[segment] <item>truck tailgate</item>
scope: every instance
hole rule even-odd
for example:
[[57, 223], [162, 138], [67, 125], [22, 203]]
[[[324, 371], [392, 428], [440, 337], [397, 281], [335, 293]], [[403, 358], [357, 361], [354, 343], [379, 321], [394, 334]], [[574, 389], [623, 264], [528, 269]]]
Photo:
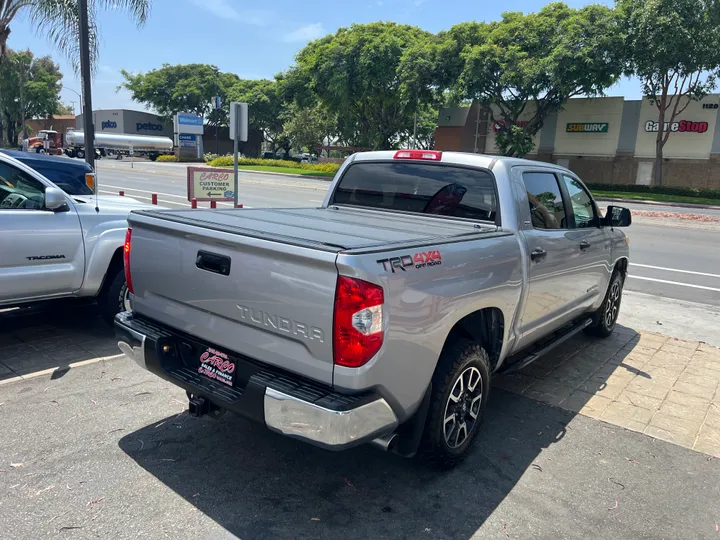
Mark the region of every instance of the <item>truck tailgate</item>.
[[[163, 219], [184, 214], [177, 212], [165, 216], [161, 213], [133, 213], [128, 217], [133, 236], [130, 263], [134, 293], [134, 312], [148, 317], [226, 349], [238, 352], [265, 363], [291, 371], [326, 384], [332, 384], [333, 369], [332, 342], [333, 309], [337, 275], [335, 263], [338, 250], [295, 245], [201, 226], [203, 221]], [[206, 212], [197, 210], [187, 216], [199, 217]]]

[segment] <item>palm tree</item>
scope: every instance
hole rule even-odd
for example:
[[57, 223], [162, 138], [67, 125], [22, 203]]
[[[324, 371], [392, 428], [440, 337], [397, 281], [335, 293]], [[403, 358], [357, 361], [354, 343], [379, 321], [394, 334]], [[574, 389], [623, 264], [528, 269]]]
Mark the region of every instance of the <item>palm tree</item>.
[[[0, 0], [0, 62], [5, 58], [7, 51], [7, 41], [11, 31], [10, 25], [17, 15], [25, 15], [34, 27], [38, 35], [45, 35], [54, 46], [69, 59], [76, 73], [79, 69], [79, 37], [78, 4], [77, 0]], [[98, 53], [98, 35], [96, 23], [96, 13], [98, 7], [107, 9], [127, 11], [139, 26], [145, 23], [150, 9], [150, 0], [88, 0], [91, 60], [94, 67], [97, 63]]]
[[[79, 15], [78, 0], [0, 0], [0, 65], [4, 62], [7, 55], [7, 41], [11, 32], [11, 24], [17, 15], [25, 15], [34, 27], [37, 34], [46, 36], [51, 43], [70, 61], [76, 74], [79, 74], [80, 63]], [[96, 69], [98, 57], [98, 29], [96, 23], [96, 15], [98, 7], [108, 9], [126, 11], [139, 26], [143, 25], [147, 19], [150, 9], [150, 0], [88, 0], [89, 43], [92, 71]], [[0, 145], [3, 141], [2, 119], [0, 117]], [[2, 95], [0, 95], [0, 110], [2, 110]]]

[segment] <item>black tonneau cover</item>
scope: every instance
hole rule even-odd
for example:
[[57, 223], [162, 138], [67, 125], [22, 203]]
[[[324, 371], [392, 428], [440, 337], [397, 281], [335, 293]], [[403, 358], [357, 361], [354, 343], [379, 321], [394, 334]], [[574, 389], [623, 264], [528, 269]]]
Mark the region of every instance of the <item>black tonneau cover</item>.
[[372, 210], [354, 207], [329, 207], [331, 208], [248, 209], [208, 210], [204, 209], [182, 210], [145, 210], [132, 213], [204, 228], [256, 237], [261, 237], [303, 245], [311, 244], [315, 246], [334, 251], [371, 248], [392, 244], [419, 243], [446, 241], [461, 236], [492, 232], [498, 229], [493, 225], [428, 215]]

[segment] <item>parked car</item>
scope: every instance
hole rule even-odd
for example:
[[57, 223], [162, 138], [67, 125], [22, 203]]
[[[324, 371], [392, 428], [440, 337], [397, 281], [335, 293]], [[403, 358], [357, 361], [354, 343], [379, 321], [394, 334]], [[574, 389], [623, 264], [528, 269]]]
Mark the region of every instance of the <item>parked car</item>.
[[87, 162], [69, 159], [62, 157], [8, 150], [2, 150], [1, 152], [31, 167], [69, 195], [92, 195], [93, 191], [87, 184], [87, 179], [86, 175], [94, 173], [93, 169]]
[[15, 152], [0, 152], [0, 266], [0, 307], [5, 308], [45, 300], [67, 297], [93, 297], [97, 299], [102, 317], [111, 322], [118, 311], [129, 309], [129, 298], [123, 268], [123, 248], [127, 225], [126, 218], [130, 210], [150, 207], [128, 197], [110, 196], [95, 196], [85, 182], [85, 173], [92, 171], [87, 165], [67, 158], [24, 153], [19, 160], [10, 156]]
[[467, 454], [484, 416], [493, 373], [520, 369], [579, 331], [606, 338], [615, 329], [629, 257], [627, 238], [620, 229], [632, 221], [628, 209], [610, 206], [604, 217], [580, 178], [558, 165], [505, 157], [431, 151], [404, 150], [355, 154], [342, 165], [321, 208], [285, 209], [133, 211], [129, 217], [125, 263], [133, 310], [115, 317], [120, 349], [150, 372], [188, 391], [190, 413], [199, 416], [229, 410], [266, 424], [271, 430], [331, 449], [343, 449], [367, 442], [410, 456], [419, 450], [442, 465], [454, 465]]

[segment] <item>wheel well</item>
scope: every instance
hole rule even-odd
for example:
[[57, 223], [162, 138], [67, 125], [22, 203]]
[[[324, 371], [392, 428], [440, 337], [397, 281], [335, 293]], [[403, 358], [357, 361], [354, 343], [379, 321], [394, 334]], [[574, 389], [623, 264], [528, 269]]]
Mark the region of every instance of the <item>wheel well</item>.
[[114, 252], [110, 262], [107, 270], [103, 279], [103, 284], [101, 288], [101, 292], [103, 290], [111, 284], [111, 279], [118, 271], [122, 269], [124, 265], [123, 256], [123, 248], [121, 247]]
[[502, 348], [504, 333], [504, 317], [502, 311], [498, 308], [491, 307], [482, 309], [467, 315], [458, 321], [451, 330], [444, 344], [443, 349], [459, 338], [466, 338], [478, 343], [487, 351], [491, 365], [491, 369], [495, 368]]
[[615, 271], [621, 272], [623, 276], [624, 279], [627, 274], [628, 270], [628, 259], [624, 258], [618, 261], [615, 266]]

